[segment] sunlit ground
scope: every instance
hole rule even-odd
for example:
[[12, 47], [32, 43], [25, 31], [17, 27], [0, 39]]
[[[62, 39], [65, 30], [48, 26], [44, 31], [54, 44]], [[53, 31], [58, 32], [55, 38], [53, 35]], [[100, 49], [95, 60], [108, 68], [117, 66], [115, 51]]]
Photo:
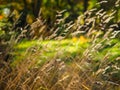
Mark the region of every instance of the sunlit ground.
[[[47, 40], [45, 41], [41, 40], [43, 41], [38, 40], [26, 41], [26, 40], [21, 42], [15, 46], [15, 52], [13, 53], [14, 57], [14, 61], [13, 64], [15, 64], [24, 59], [30, 55], [33, 55], [34, 58], [32, 59], [35, 59], [39, 61], [39, 63], [42, 63], [46, 61], [47, 60], [49, 60], [57, 57], [58, 58], [65, 60], [65, 58], [70, 57], [82, 56], [83, 52], [88, 48], [89, 48], [90, 44], [90, 40], [87, 39], [83, 37], [77, 38], [75, 37], [71, 39], [59, 40]], [[98, 50], [100, 51], [95, 53], [93, 52], [92, 54], [94, 55], [95, 54], [94, 60], [101, 60], [107, 52], [108, 53], [110, 57], [110, 61], [111, 60], [115, 59], [113, 58], [120, 55], [119, 50], [120, 44], [119, 42], [116, 46], [115, 43], [119, 41], [115, 39], [114, 39], [110, 41], [111, 44], [107, 43], [109, 44], [106, 43], [106, 46], [102, 49]], [[112, 46], [115, 45], [114, 47]], [[35, 53], [35, 58], [34, 56]], [[68, 62], [70, 61], [65, 61]], [[37, 52], [37, 56], [36, 54]]]

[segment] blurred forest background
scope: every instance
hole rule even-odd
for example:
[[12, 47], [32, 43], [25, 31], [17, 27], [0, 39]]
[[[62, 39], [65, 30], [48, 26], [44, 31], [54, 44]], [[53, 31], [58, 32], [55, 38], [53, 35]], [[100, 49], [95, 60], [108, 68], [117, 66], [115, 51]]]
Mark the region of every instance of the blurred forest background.
[[[29, 27], [32, 23], [36, 21], [36, 18], [41, 18], [41, 21], [45, 26], [46, 29], [47, 27], [47, 31], [50, 31], [50, 28], [55, 25], [54, 24], [54, 23], [59, 21], [56, 21], [57, 17], [58, 17], [57, 15], [59, 12], [63, 14], [62, 15], [61, 17], [59, 15], [59, 18], [66, 18], [65, 19], [64, 23], [67, 23], [71, 21], [76, 22], [76, 21], [78, 18], [78, 16], [83, 15], [86, 11], [91, 9], [93, 8], [97, 8], [98, 10], [102, 9], [107, 12], [110, 13], [112, 9], [113, 11], [114, 9], [116, 10], [115, 14], [115, 18], [109, 23], [114, 23], [119, 24], [119, 20], [120, 8], [114, 5], [114, 3], [115, 5], [117, 0], [108, 0], [108, 2], [107, 3], [103, 3], [106, 2], [103, 0], [102, 1], [102, 4], [98, 4], [96, 3], [102, 0], [100, 0], [64, 0], [66, 1], [60, 0], [24, 0], [0, 0], [0, 23], [1, 35], [3, 31], [4, 32], [7, 33], [10, 31], [17, 28], [32, 28], [30, 27]], [[19, 33], [22, 31], [18, 30], [17, 29], [17, 33]], [[34, 34], [38, 33], [36, 29], [36, 33]], [[83, 17], [87, 17], [87, 15]], [[64, 10], [63, 12], [61, 11]], [[35, 35], [38, 36], [40, 35]], [[46, 35], [48, 35], [47, 33]], [[84, 23], [84, 20], [83, 21]]]
[[[15, 16], [14, 19], [18, 18], [20, 13], [23, 12], [28, 15], [25, 15], [24, 19], [26, 19], [27, 23], [31, 23], [38, 17], [39, 13], [40, 10], [40, 13], [43, 19], [46, 19], [49, 24], [56, 19], [55, 18], [56, 12], [59, 11], [66, 10], [66, 12], [64, 14], [65, 17], [69, 16], [69, 17], [68, 21], [73, 20], [75, 20], [79, 15], [88, 10], [94, 7], [104, 8], [102, 9], [107, 10], [109, 10], [113, 8], [114, 6], [114, 2], [115, 4], [116, 0], [108, 0], [109, 2], [106, 6], [106, 4], [101, 5], [103, 6], [96, 5], [96, 1], [97, 2], [102, 0], [64, 0], [66, 1], [62, 0], [56, 0], [58, 1], [54, 0], [1, 0], [0, 3], [0, 13], [1, 17], [6, 17], [10, 15], [12, 12]], [[116, 17], [117, 18], [118, 18], [117, 14]]]
[[[1, 16], [7, 17], [10, 13], [14, 13], [16, 15], [16, 19], [17, 18], [19, 14], [23, 11], [27, 13], [27, 17], [26, 18], [28, 23], [32, 23], [33, 22], [35, 18], [37, 18], [39, 14], [39, 11], [41, 11], [41, 13], [42, 17], [48, 21], [49, 23], [54, 20], [55, 20], [56, 11], [60, 11], [64, 10], [68, 11], [65, 14], [65, 16], [70, 16], [72, 20], [73, 19], [77, 18], [77, 16], [86, 11], [86, 10], [91, 8], [95, 6], [95, 2], [96, 4], [97, 0], [64, 0], [66, 1], [60, 0], [55, 1], [57, 0], [1, 0], [0, 5], [0, 12]], [[111, 6], [110, 4], [108, 7]]]

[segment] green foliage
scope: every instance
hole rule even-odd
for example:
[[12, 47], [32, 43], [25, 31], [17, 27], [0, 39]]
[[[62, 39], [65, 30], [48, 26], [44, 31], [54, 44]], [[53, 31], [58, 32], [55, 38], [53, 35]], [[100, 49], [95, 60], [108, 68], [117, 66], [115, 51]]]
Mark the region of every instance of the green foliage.
[[[52, 0], [42, 0], [41, 2], [40, 0], [40, 5], [41, 13], [42, 17], [48, 21], [50, 24], [50, 21], [54, 21], [55, 19], [56, 11], [60, 11], [64, 10], [68, 11], [64, 14], [66, 15], [66, 13], [68, 17], [69, 15], [69, 21], [73, 19], [76, 19], [79, 14], [83, 13], [84, 5], [83, 3], [86, 1], [82, 0], [82, 1], [77, 0], [73, 1], [75, 0], [65, 0], [67, 1], [59, 0], [60, 1]], [[7, 2], [9, 1], [5, 0], [1, 2], [3, 3], [0, 7], [1, 8], [0, 12], [1, 12], [5, 9], [3, 8], [10, 8], [11, 12], [13, 11], [13, 8], [16, 12], [16, 17], [18, 17], [18, 13], [20, 13], [22, 9], [26, 8], [27, 10], [28, 8], [28, 19], [27, 19], [30, 24], [32, 22], [30, 21], [28, 20], [32, 18], [33, 20], [34, 18], [32, 17], [36, 17], [35, 14], [34, 10], [35, 11], [37, 11], [37, 9], [39, 10], [39, 8], [36, 8], [37, 6], [37, 2], [38, 4], [39, 0], [34, 1], [30, 0], [23, 0], [21, 1], [17, 0], [19, 1], [14, 0], [11, 2]], [[93, 0], [88, 2], [89, 3], [87, 7], [89, 8], [87, 9], [91, 9], [94, 5], [96, 2], [96, 0]]]
[[10, 30], [12, 26], [12, 23], [7, 20], [9, 19], [5, 18], [1, 20], [0, 21], [0, 35], [1, 37], [0, 38], [5, 41], [9, 41], [11, 36], [12, 36], [12, 31]]

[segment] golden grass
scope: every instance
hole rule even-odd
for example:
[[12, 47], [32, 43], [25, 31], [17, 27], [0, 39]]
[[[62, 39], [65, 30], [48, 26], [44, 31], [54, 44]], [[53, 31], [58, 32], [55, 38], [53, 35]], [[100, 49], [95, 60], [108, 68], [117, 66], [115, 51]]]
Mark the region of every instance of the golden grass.
[[[64, 54], [64, 50], [61, 52], [57, 51], [56, 50], [57, 54], [51, 58], [47, 58], [47, 60], [44, 64], [40, 65], [38, 65], [38, 60], [39, 62], [38, 56], [42, 55], [44, 50], [48, 50], [45, 48], [41, 50], [40, 47], [35, 47], [35, 49], [31, 51], [28, 50], [25, 55], [25, 58], [18, 64], [11, 68], [10, 63], [3, 62], [5, 61], [0, 62], [0, 90], [120, 90], [120, 77], [119, 56], [115, 56], [113, 61], [108, 59], [110, 59], [112, 55], [110, 51], [105, 52], [102, 58], [98, 58], [98, 56], [106, 46], [112, 48], [117, 46], [117, 42], [113, 43], [110, 41], [118, 35], [113, 33], [118, 31], [114, 31], [113, 24], [108, 24], [114, 18], [115, 12], [111, 11], [108, 14], [106, 11], [94, 9], [84, 13], [84, 15], [79, 16], [77, 20], [73, 23], [74, 22], [65, 23], [65, 18], [59, 19], [57, 19], [53, 27], [51, 28], [49, 33], [45, 34], [44, 30], [46, 30], [46, 25], [44, 25], [38, 17], [36, 24], [37, 23], [41, 22], [39, 27], [36, 26], [32, 27], [33, 32], [31, 32], [31, 37], [35, 39], [36, 38], [42, 40], [48, 40], [52, 39], [60, 41], [66, 38], [69, 38], [74, 37], [73, 39], [73, 43], [80, 40], [83, 41], [83, 44], [89, 40], [90, 46], [89, 46], [83, 51], [81, 56], [78, 52], [75, 57], [69, 56], [63, 57], [65, 58], [61, 58], [58, 56]], [[11, 45], [10, 49], [15, 42], [16, 38], [12, 38], [11, 43], [9, 42]], [[66, 64], [66, 60], [70, 60], [71, 62], [70, 64]], [[58, 12], [59, 15], [56, 17], [62, 16], [61, 12]], [[18, 36], [17, 41], [21, 38]], [[36, 35], [35, 31], [38, 30]]]

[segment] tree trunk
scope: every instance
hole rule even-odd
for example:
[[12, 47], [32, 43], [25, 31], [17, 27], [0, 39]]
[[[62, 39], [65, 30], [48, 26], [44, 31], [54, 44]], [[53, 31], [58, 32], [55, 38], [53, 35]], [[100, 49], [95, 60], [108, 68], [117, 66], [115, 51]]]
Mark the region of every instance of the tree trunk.
[[42, 1], [43, 0], [34, 0], [33, 3], [33, 13], [36, 18], [37, 18], [39, 13]]
[[84, 0], [84, 8], [83, 12], [85, 12], [87, 10], [88, 6], [88, 0]]

